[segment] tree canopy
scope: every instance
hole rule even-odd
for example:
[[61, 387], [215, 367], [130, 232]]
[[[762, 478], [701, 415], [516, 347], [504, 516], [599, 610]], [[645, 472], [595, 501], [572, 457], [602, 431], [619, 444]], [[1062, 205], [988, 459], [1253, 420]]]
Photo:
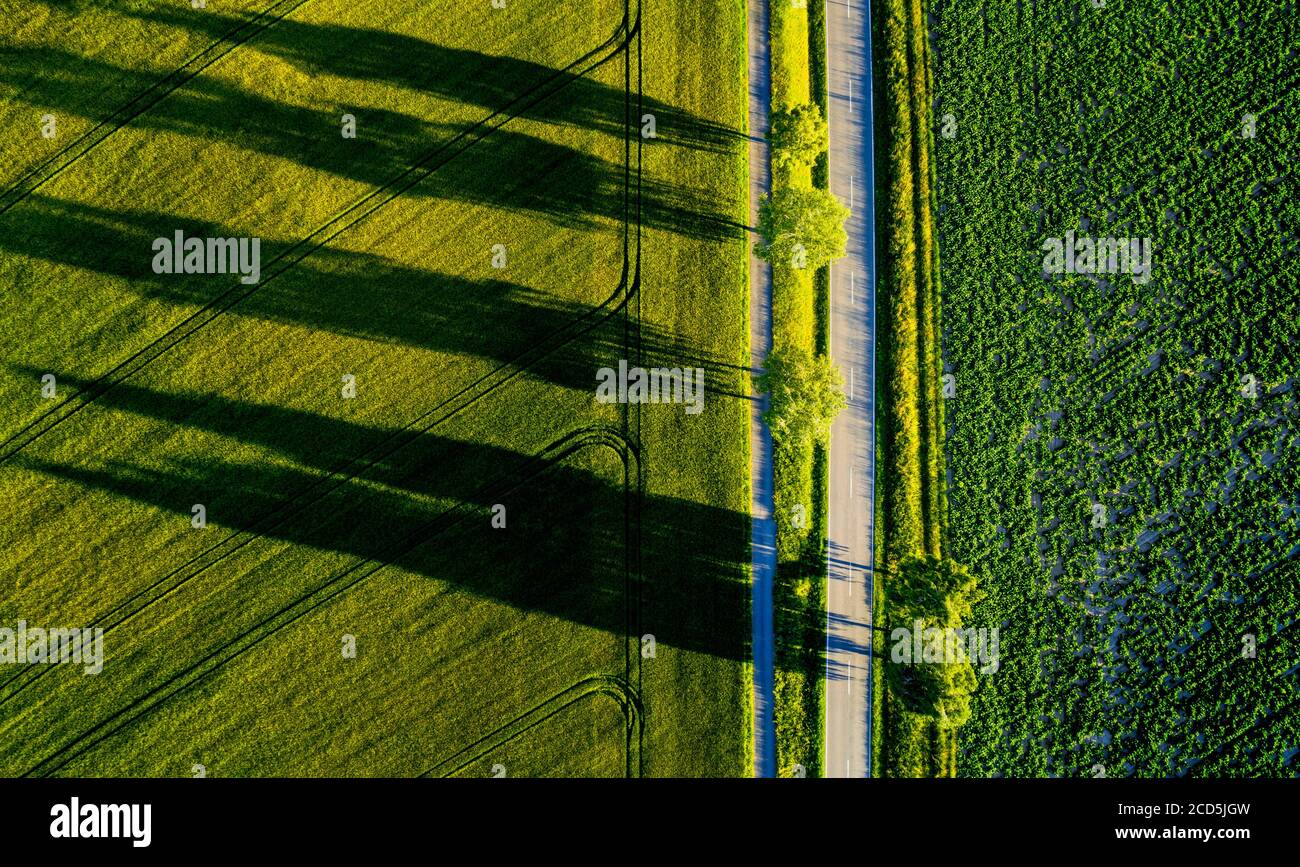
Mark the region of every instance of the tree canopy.
[[785, 264], [791, 267], [816, 269], [845, 254], [847, 235], [844, 224], [851, 212], [827, 190], [786, 186], [770, 196], [765, 195], [760, 202], [758, 228], [762, 241], [755, 249], [755, 254], [775, 265]]
[[[914, 556], [904, 560], [890, 577], [890, 622], [908, 632], [903, 640], [920, 644], [929, 639], [914, 639], [913, 634], [918, 628], [925, 630], [938, 629], [946, 642], [952, 636], [961, 634], [963, 619], [970, 616], [973, 604], [981, 598], [976, 580], [967, 567], [950, 559]], [[887, 680], [891, 691], [906, 710], [935, 719], [942, 728], [957, 728], [969, 720], [971, 696], [977, 685], [974, 669], [967, 656], [939, 661], [917, 659], [909, 654], [906, 663], [893, 658], [886, 667]]]
[[773, 113], [769, 135], [769, 142], [771, 146], [771, 159], [774, 165], [784, 167], [799, 165], [810, 166], [828, 148], [828, 130], [826, 122], [819, 107], [812, 104], [804, 103], [780, 109]]
[[774, 441], [779, 448], [798, 448], [809, 442], [827, 442], [832, 421], [847, 404], [843, 391], [842, 376], [829, 357], [812, 355], [801, 348], [786, 346], [775, 351], [767, 357], [764, 371], [757, 379], [759, 390], [770, 393], [770, 403], [764, 418], [771, 429]]

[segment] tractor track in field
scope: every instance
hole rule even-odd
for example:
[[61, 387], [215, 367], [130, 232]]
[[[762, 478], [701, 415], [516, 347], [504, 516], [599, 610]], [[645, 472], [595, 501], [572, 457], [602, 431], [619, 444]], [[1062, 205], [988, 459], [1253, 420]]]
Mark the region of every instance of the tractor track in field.
[[[632, 745], [638, 740], [632, 736], [643, 728], [644, 708], [636, 691], [624, 679], [609, 675], [594, 675], [583, 679], [532, 708], [422, 773], [419, 777], [451, 777], [527, 732], [547, 721], [564, 710], [591, 696], [606, 695], [618, 703], [625, 717], [628, 739], [627, 776], [633, 776], [631, 768], [640, 763], [635, 759]], [[440, 772], [443, 767], [458, 760], [459, 764]]]
[[[639, 19], [633, 24], [625, 8], [625, 18], [609, 39], [514, 99], [510, 105], [487, 116], [431, 150], [402, 172], [357, 200], [271, 260], [268, 264], [284, 263], [250, 288], [237, 282], [165, 332], [0, 442], [0, 467], [17, 454], [92, 403], [119, 383], [127, 380], [307, 258], [315, 252], [430, 177], [474, 145], [486, 140], [491, 134], [626, 50], [639, 31]], [[352, 216], [351, 220], [335, 230], [336, 225]], [[430, 166], [448, 150], [446, 158]]]
[[[361, 583], [390, 564], [394, 560], [464, 523], [479, 508], [472, 503], [459, 503], [438, 515], [408, 535], [405, 542], [395, 547], [386, 560], [370, 558], [355, 563], [219, 646], [190, 666], [174, 674], [63, 745], [20, 775], [26, 777], [51, 775], [103, 741], [135, 723], [170, 700], [194, 688], [219, 669], [288, 626]], [[530, 468], [507, 479], [497, 479], [476, 491], [473, 500], [507, 495], [534, 480], [580, 450], [594, 446], [610, 447], [618, 454], [625, 468], [625, 480], [631, 472], [631, 458], [640, 464], [639, 446], [622, 432], [603, 424], [578, 429], [553, 442], [532, 458]]]
[[[278, 0], [260, 11], [153, 84], [116, 109], [106, 118], [34, 167], [28, 170], [0, 195], [0, 216], [75, 163], [107, 139], [217, 62], [313, 0]], [[53, 170], [45, 172], [48, 167], [84, 142], [94, 138], [83, 150]], [[156, 97], [136, 110], [132, 108], [156, 93]], [[227, 42], [227, 46], [204, 61], [204, 57]], [[230, 40], [246, 28], [250, 31], [240, 39]], [[274, 14], [278, 7], [287, 7], [279, 14]], [[263, 22], [259, 20], [270, 15], [270, 20]], [[35, 182], [24, 188], [34, 178]]]
[[[233, 532], [150, 584], [93, 621], [90, 626], [104, 628], [106, 632], [139, 614], [195, 577], [271, 532], [431, 430], [503, 387], [541, 361], [608, 321], [626, 307], [629, 297], [638, 292], [639, 276], [630, 274], [629, 223], [625, 216], [623, 273], [618, 284], [608, 298], [516, 357], [489, 371], [359, 454], [349, 459], [253, 522], [250, 528]], [[41, 669], [32, 674], [21, 671], [0, 683], [0, 690], [6, 690], [26, 674], [26, 680], [0, 699], [1, 707], [49, 669]], [[161, 590], [155, 596], [116, 620], [109, 623], [110, 617], [149, 594]], [[626, 188], [631, 186], [629, 153], [629, 164], [625, 172]], [[226, 551], [204, 563], [211, 554], [228, 547]], [[177, 580], [172, 580], [194, 566], [198, 568]]]
[[[635, 202], [631, 200], [632, 186], [631, 140], [629, 132], [626, 141], [627, 161], [625, 169], [625, 204], [628, 209], [636, 208], [636, 221], [630, 221], [625, 215], [624, 230], [624, 260], [623, 273], [619, 284], [608, 299], [562, 328], [537, 346], [520, 354], [517, 358], [489, 372], [406, 425], [298, 494], [291, 500], [257, 521], [261, 523], [354, 464], [362, 457], [385, 445], [401, 439], [390, 448], [351, 473], [339, 479], [332, 485], [271, 526], [258, 532], [238, 531], [190, 560], [187, 564], [169, 573], [112, 610], [98, 621], [103, 622], [131, 602], [154, 590], [216, 549], [241, 536], [247, 537], [233, 548], [171, 586], [135, 610], [126, 614], [108, 627], [105, 631], [130, 619], [169, 594], [191, 578], [234, 553], [248, 544], [262, 537], [281, 523], [322, 499], [384, 458], [415, 441], [420, 435], [471, 406], [491, 393], [501, 388], [530, 367], [584, 334], [598, 327], [629, 306], [629, 301], [639, 295], [639, 269], [640, 175], [639, 159], [640, 143], [637, 143], [638, 159], [635, 182], [637, 191]], [[383, 568], [386, 563], [379, 563], [346, 583], [342, 583], [352, 573], [370, 563], [378, 562], [369, 560], [355, 564], [323, 585], [307, 592], [272, 616], [260, 622], [254, 629], [270, 624], [270, 629], [260, 636], [252, 636], [253, 629], [246, 631], [185, 671], [178, 674], [111, 716], [43, 760], [29, 771], [28, 775], [35, 774], [120, 718], [185, 675], [195, 673], [189, 682], [180, 684], [171, 692], [160, 697], [158, 701], [125, 719], [46, 772], [52, 773], [102, 741], [141, 718], [171, 698], [184, 692], [201, 682], [211, 673], [286, 626], [362, 582], [366, 578]], [[634, 719], [629, 719], [628, 746], [628, 775], [640, 774], [643, 727], [642, 712], [638, 689], [628, 687], [632, 704], [617, 696], [626, 709], [631, 706]], [[443, 513], [422, 531], [412, 535], [423, 537], [414, 539], [392, 556], [397, 556], [460, 524], [474, 508], [461, 505]], [[629, 557], [636, 556], [636, 566], [627, 565], [627, 585], [630, 626], [633, 601], [630, 596], [634, 586], [637, 593], [637, 612], [639, 617], [640, 570], [639, 559], [639, 525], [640, 515], [638, 510], [634, 521], [630, 518], [625, 519], [625, 529], [629, 535]], [[618, 449], [626, 468], [629, 453], [636, 457], [637, 467], [635, 491], [629, 484], [624, 493], [640, 497], [643, 493], [643, 483], [640, 472], [639, 446], [634, 435], [630, 440], [624, 434], [602, 429], [583, 429], [559, 441], [555, 445], [590, 432], [611, 435], [626, 449]], [[593, 64], [591, 68], [609, 60], [639, 36], [640, 22], [638, 9], [637, 22], [630, 29], [622, 45], [612, 54]], [[508, 490], [522, 486], [565, 456], [561, 455], [546, 463], [524, 479], [516, 476], [517, 482]], [[419, 431], [411, 431], [412, 427], [457, 400], [463, 398], [459, 405], [452, 407]], [[37, 679], [42, 672], [38, 672], [10, 694], [0, 699], [2, 705]], [[629, 249], [629, 233], [636, 231], [637, 241], [634, 267]], [[633, 656], [637, 657], [637, 669], [636, 682], [640, 683], [639, 654], [629, 654], [627, 672], [630, 681]], [[213, 659], [240, 641], [246, 642], [242, 647], [220, 659]], [[529, 107], [560, 91], [562, 87], [530, 103]], [[638, 106], [640, 102], [639, 65], [638, 61], [638, 87], [636, 98]], [[629, 288], [629, 266], [636, 268]], [[6, 688], [18, 678], [14, 677], [0, 686]], [[629, 83], [626, 95], [629, 105], [632, 97]], [[573, 447], [573, 451], [592, 443], [587, 442]], [[596, 49], [582, 59], [588, 59], [600, 49]], [[199, 668], [209, 663], [205, 670], [195, 672]], [[631, 547], [638, 547], [638, 552], [631, 552]], [[636, 326], [639, 340], [639, 319]], [[573, 68], [571, 64], [561, 74]], [[629, 417], [625, 422], [625, 426], [631, 423]], [[630, 82], [631, 68], [627, 73]], [[617, 300], [617, 305], [610, 307]]]
[[[631, 481], [625, 457], [625, 508], [624, 521], [625, 543], [625, 602], [627, 637], [625, 673], [635, 704], [635, 732], [629, 721], [627, 777], [644, 777], [644, 708], [641, 702], [643, 688], [642, 649], [644, 602], [644, 573], [642, 565], [642, 516], [646, 493], [641, 418], [642, 404], [623, 404], [624, 438], [636, 460], [635, 485]], [[625, 302], [628, 311], [624, 318], [624, 353], [639, 366], [644, 366], [642, 295], [641, 290], [642, 172], [642, 137], [631, 131], [626, 140], [627, 184], [625, 188], [626, 231], [636, 236], [624, 262], [630, 263], [635, 276]], [[642, 0], [628, 0], [628, 4], [635, 3], [636, 19], [629, 44], [625, 83], [626, 104], [634, 121], [644, 117], [641, 23]], [[635, 42], [635, 73], [631, 46]], [[636, 147], [635, 160], [632, 153], [632, 141]]]
[[[102, 628], [107, 632], [140, 614], [190, 581], [252, 543], [268, 536], [276, 529], [358, 477], [387, 457], [418, 441], [420, 437], [504, 386], [528, 370], [530, 366], [559, 350], [578, 337], [598, 327], [623, 310], [627, 303], [625, 299], [580, 330], [553, 343], [539, 353], [537, 349], [528, 350], [537, 356], [511, 369], [509, 364], [490, 372], [357, 456], [315, 482], [255, 521], [251, 528], [232, 533], [133, 595], [93, 621], [90, 626]], [[15, 689], [0, 698], [0, 707], [48, 671], [49, 667], [36, 669]], [[160, 591], [141, 605], [110, 622], [111, 617], [154, 591]], [[4, 690], [33, 669], [27, 669], [0, 683], [0, 690]], [[361, 459], [385, 445], [391, 446], [376, 454], [365, 463], [347, 472]], [[202, 562], [207, 556], [237, 540], [235, 544], [207, 562]], [[422, 428], [412, 429], [435, 413], [435, 418]], [[438, 414], [450, 403], [463, 396], [461, 403]], [[181, 577], [176, 578], [193, 566], [199, 567]], [[597, 308], [583, 318], [589, 318], [601, 308]], [[261, 526], [275, 517], [273, 524]], [[475, 387], [487, 382], [475, 392]]]

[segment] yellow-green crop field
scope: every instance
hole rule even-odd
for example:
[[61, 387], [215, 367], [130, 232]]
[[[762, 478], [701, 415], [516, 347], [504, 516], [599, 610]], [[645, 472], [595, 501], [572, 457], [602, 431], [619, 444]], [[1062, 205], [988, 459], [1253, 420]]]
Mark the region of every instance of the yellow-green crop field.
[[[0, 776], [540, 776], [743, 775], [750, 772], [747, 549], [744, 8], [740, 0], [512, 0], [499, 9], [487, 0], [210, 0], [200, 9], [186, 2], [0, 0], [0, 618], [0, 627], [102, 629], [103, 670], [26, 661], [0, 665]], [[595, 402], [595, 372], [620, 360], [706, 370], [705, 410]], [[158, 242], [184, 238], [260, 239], [258, 273], [158, 273]]]

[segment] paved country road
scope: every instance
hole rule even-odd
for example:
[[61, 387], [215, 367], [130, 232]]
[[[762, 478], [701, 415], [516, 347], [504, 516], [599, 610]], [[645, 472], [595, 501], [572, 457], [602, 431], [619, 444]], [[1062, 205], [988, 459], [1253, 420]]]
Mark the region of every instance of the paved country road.
[[[772, 438], [762, 416], [767, 404], [766, 396], [752, 401], [750, 438], [751, 470], [752, 647], [754, 686], [754, 772], [759, 778], [776, 776], [774, 709], [774, 640], [773, 587], [777, 561], [773, 509]], [[749, 79], [749, 107], [750, 225], [756, 227], [759, 196], [770, 188], [767, 138], [770, 98], [770, 72], [768, 30], [768, 0], [748, 0]], [[771, 272], [770, 265], [750, 253], [749, 294], [751, 368], [760, 369], [771, 346]]]
[[831, 190], [852, 210], [846, 256], [833, 264], [831, 275], [831, 357], [842, 373], [850, 403], [832, 427], [829, 469], [828, 586], [826, 700], [826, 777], [870, 777], [872, 672], [870, 655], [872, 622], [871, 571], [874, 544], [875, 292], [874, 174], [870, 15], [870, 0], [829, 0], [827, 8]]

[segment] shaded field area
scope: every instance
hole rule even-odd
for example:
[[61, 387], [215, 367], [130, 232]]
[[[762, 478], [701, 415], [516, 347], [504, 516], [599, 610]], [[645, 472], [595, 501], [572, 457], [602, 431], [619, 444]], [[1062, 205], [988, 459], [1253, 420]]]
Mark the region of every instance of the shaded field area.
[[[956, 378], [956, 397], [945, 404], [948, 509], [952, 551], [975, 570], [988, 597], [975, 608], [975, 626], [1001, 629], [1000, 669], [981, 678], [970, 722], [961, 730], [958, 771], [968, 776], [1295, 776], [1300, 769], [1299, 528], [1297, 506], [1296, 348], [1299, 344], [1300, 213], [1296, 206], [1297, 21], [1293, 2], [1194, 3], [987, 7], [932, 2], [935, 72], [937, 138], [939, 247], [942, 251], [944, 370]], [[1149, 246], [1149, 270], [1126, 269], [1080, 248], [1070, 269], [1052, 268], [1050, 243], [1070, 238], [1137, 240]]]
[[[668, 61], [705, 64], [703, 44], [720, 40], [743, 62], [743, 21], [723, 17], [690, 31], [669, 16], [657, 74], [643, 67], [643, 23], [662, 3], [463, 3], [439, 16], [377, 2], [306, 1], [197, 10], [121, 2], [49, 6], [43, 26], [3, 33], [4, 124], [32, 132], [6, 141], [0, 164], [0, 283], [7, 301], [0, 325], [0, 525], [0, 623], [104, 628], [104, 672], [86, 677], [74, 666], [0, 666], [0, 773], [8, 775], [212, 775], [499, 775], [741, 774], [746, 753], [747, 500], [732, 493], [744, 477], [743, 327], [712, 329], [709, 314], [744, 302], [743, 273], [715, 266], [699, 275], [672, 270], [685, 260], [722, 260], [740, 250], [743, 94], [681, 90]], [[596, 405], [594, 372], [621, 359], [706, 369], [709, 405], [698, 418], [675, 406]], [[179, 230], [189, 237], [261, 238], [261, 276], [154, 273], [152, 243]], [[645, 155], [638, 132], [641, 112], [656, 112], [662, 139]], [[58, 135], [43, 139], [38, 118], [56, 116]]]

